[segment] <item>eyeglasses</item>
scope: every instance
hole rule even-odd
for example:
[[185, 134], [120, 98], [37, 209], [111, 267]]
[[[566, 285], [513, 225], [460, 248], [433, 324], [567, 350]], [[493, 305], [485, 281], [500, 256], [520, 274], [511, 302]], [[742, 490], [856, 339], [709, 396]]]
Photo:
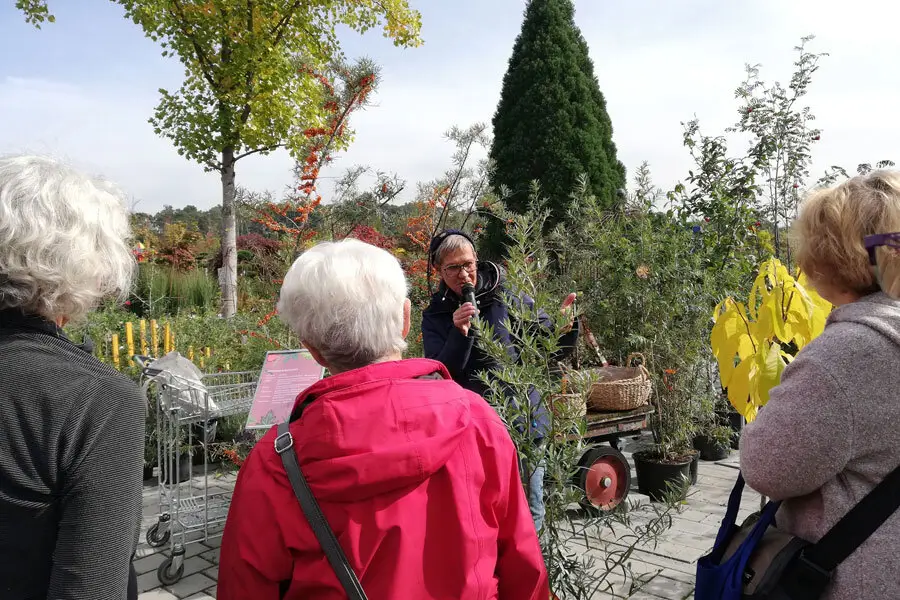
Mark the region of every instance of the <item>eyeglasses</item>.
[[868, 253], [870, 263], [873, 267], [877, 265], [876, 251], [878, 247], [884, 246], [892, 248], [896, 251], [900, 251], [900, 232], [892, 232], [894, 233], [877, 234], [864, 237], [864, 245]]
[[464, 270], [471, 274], [475, 272], [477, 264], [473, 261], [469, 261], [465, 263], [449, 265], [442, 267], [442, 271], [446, 274], [455, 276], [460, 274], [462, 270]]

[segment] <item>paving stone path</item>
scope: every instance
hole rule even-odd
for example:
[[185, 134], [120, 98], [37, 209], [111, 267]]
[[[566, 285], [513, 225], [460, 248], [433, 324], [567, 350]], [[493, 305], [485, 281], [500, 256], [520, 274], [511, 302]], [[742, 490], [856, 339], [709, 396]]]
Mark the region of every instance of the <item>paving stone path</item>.
[[[613, 589], [595, 594], [595, 600], [631, 599], [636, 600], [684, 600], [693, 598], [695, 563], [712, 545], [737, 474], [738, 456], [735, 452], [730, 458], [716, 463], [701, 462], [698, 481], [684, 504], [673, 517], [673, 526], [653, 543], [642, 544], [635, 549], [631, 558], [631, 570], [640, 581], [625, 581], [621, 575], [611, 575], [609, 579]], [[135, 566], [138, 574], [139, 600], [207, 600], [215, 598], [219, 559], [220, 529], [208, 541], [191, 543], [186, 546], [185, 570], [182, 579], [172, 586], [161, 586], [156, 570], [168, 555], [168, 545], [155, 550], [146, 544], [145, 530], [157, 522], [157, 486], [148, 484], [144, 493], [144, 523]], [[579, 542], [584, 553], [603, 560], [602, 548], [622, 548], [621, 530], [595, 530], [588, 536], [588, 545]], [[631, 515], [633, 521], [650, 518], [652, 511], [647, 498], [639, 495], [635, 489], [629, 498], [642, 503]], [[751, 492], [745, 492], [740, 519], [758, 508], [759, 496]], [[233, 489], [235, 477], [231, 474], [213, 479], [214, 493]]]

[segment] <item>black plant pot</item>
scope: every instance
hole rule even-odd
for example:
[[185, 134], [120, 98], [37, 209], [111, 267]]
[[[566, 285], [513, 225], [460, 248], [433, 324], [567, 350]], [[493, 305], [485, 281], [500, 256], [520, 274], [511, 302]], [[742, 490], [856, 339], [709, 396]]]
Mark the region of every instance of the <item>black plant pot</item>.
[[731, 449], [729, 445], [721, 443], [704, 435], [700, 435], [694, 438], [693, 445], [695, 449], [699, 451], [699, 458], [705, 461], [716, 461], [725, 459], [730, 455]]
[[633, 458], [637, 475], [639, 492], [648, 496], [653, 501], [662, 501], [671, 489], [679, 489], [682, 485], [684, 480], [694, 481], [695, 471], [692, 467], [696, 456], [686, 457], [677, 461], [660, 461], [652, 452], [642, 451], [634, 454]]

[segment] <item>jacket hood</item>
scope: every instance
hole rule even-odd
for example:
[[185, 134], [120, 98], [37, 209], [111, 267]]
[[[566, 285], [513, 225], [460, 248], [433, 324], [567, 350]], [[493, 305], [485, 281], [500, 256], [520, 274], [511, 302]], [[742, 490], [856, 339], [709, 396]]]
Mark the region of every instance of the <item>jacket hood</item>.
[[381, 363], [339, 374], [317, 382], [298, 397], [295, 406], [308, 402], [300, 417], [291, 427], [303, 471], [316, 497], [336, 502], [357, 501], [419, 484], [441, 469], [455, 452], [471, 421], [468, 392], [452, 381], [445, 367], [440, 362], [424, 359], [409, 359], [395, 362]]
[[863, 325], [881, 334], [900, 347], [900, 300], [894, 300], [882, 291], [862, 298], [858, 301], [836, 308], [829, 317], [828, 323], [849, 322]]
[[[490, 261], [479, 261], [477, 265], [475, 292], [477, 301], [481, 304], [487, 304], [492, 302], [498, 290], [502, 288], [505, 282], [505, 273], [501, 267]], [[435, 312], [454, 312], [463, 300], [441, 280], [437, 290], [432, 296], [429, 309]]]

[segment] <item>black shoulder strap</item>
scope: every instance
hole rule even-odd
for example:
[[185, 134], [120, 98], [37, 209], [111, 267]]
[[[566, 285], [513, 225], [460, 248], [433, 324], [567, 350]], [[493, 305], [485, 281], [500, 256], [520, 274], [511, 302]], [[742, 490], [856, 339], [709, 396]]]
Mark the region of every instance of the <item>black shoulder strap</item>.
[[900, 506], [900, 466], [889, 474], [816, 543], [806, 549], [804, 553], [805, 558], [827, 572], [831, 572], [848, 557], [878, 529]]
[[300, 468], [299, 461], [293, 447], [293, 439], [289, 430], [289, 421], [278, 425], [278, 434], [275, 441], [275, 450], [281, 457], [288, 477], [302, 509], [334, 571], [346, 592], [349, 600], [367, 600], [365, 593], [355, 573], [349, 563], [332, 530], [324, 516]]

